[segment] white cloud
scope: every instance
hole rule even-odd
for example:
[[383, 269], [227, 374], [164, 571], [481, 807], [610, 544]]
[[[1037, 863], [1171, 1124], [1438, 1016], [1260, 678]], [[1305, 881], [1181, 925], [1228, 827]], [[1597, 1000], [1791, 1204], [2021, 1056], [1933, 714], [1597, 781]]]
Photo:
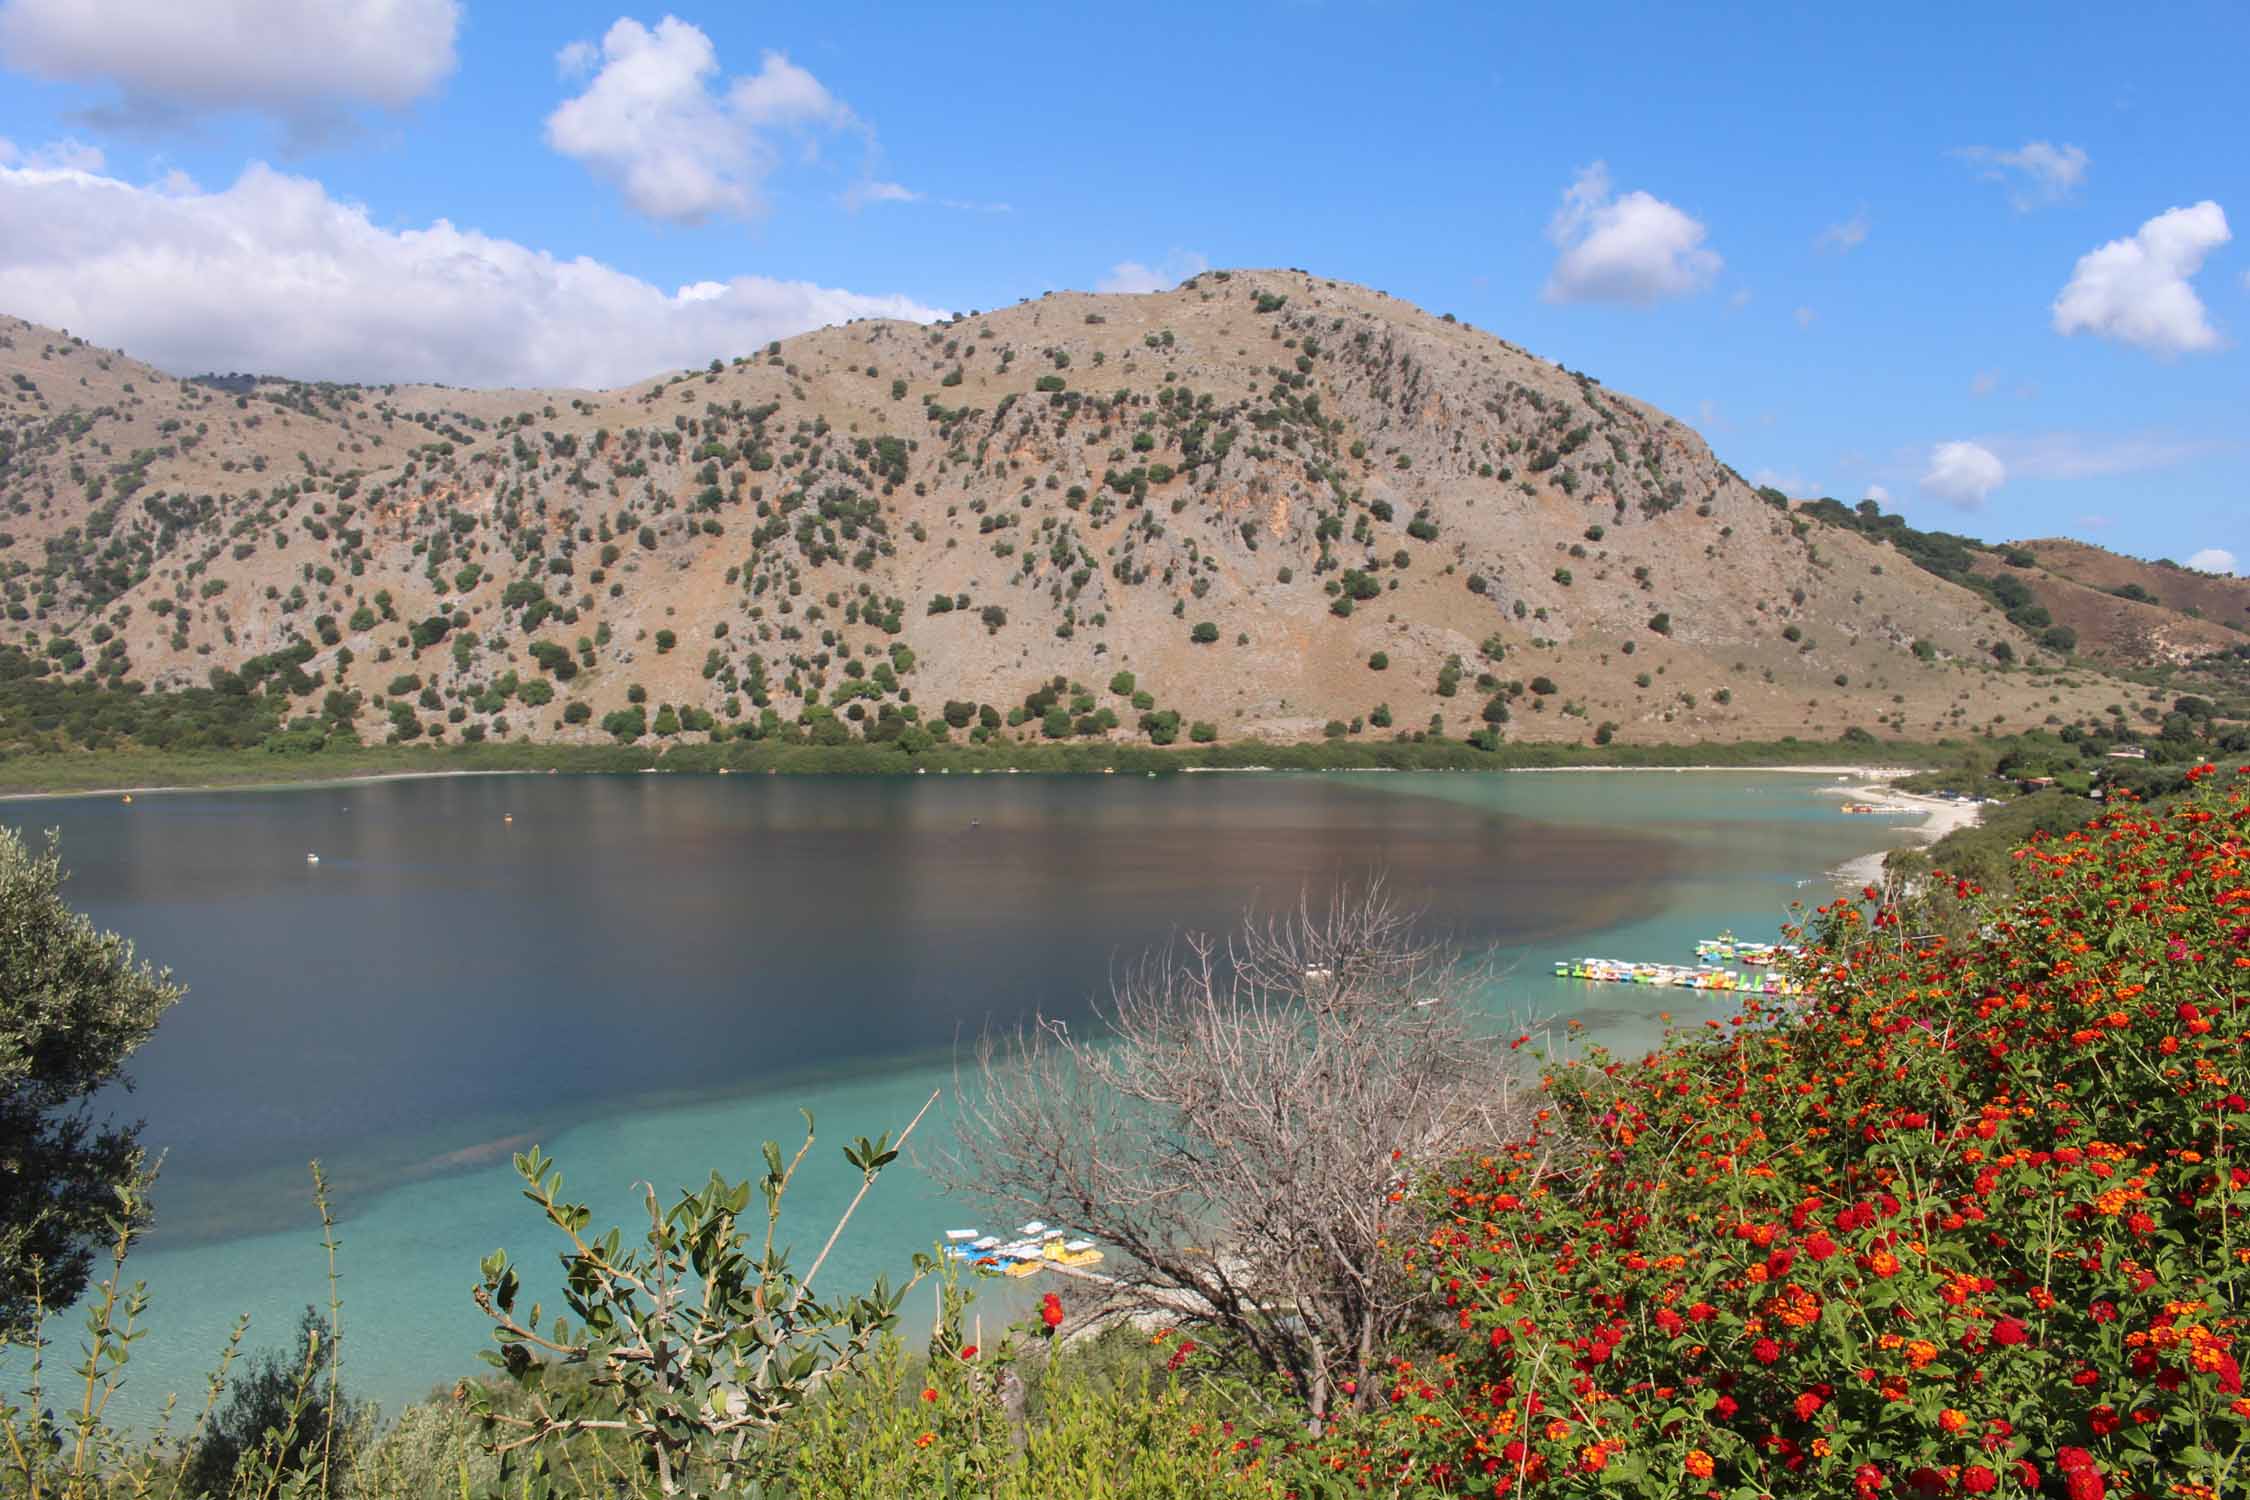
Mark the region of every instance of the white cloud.
[[1948, 503], [1964, 508], [1975, 508], [2006, 482], [2007, 471], [1999, 458], [1981, 444], [1965, 441], [1951, 441], [1936, 445], [1930, 454], [1928, 471], [1921, 476], [1920, 485], [1924, 492]]
[[1792, 312], [1792, 317], [1800, 329], [1809, 329], [1817, 319], [1817, 313], [1809, 306], [1800, 305]]
[[1846, 254], [1865, 242], [1871, 227], [1867, 212], [1863, 206], [1848, 220], [1828, 226], [1816, 239], [1816, 248]]
[[2210, 251], [2232, 239], [2223, 210], [2215, 201], [2206, 200], [2191, 207], [2173, 208], [2147, 221], [2132, 237], [2112, 241], [2079, 258], [2071, 280], [2052, 305], [2053, 328], [2064, 335], [2085, 331], [2129, 343], [2163, 357], [2215, 349], [2221, 341], [2190, 281]]
[[1700, 291], [1713, 282], [1723, 265], [1720, 255], [1704, 246], [1706, 226], [1675, 207], [1640, 190], [1614, 196], [1605, 163], [1599, 161], [1584, 169], [1568, 189], [1547, 233], [1560, 252], [1542, 296], [1553, 302], [1608, 301], [1643, 305]]
[[2075, 524], [2083, 529], [2094, 530], [2104, 530], [2114, 525], [2114, 518], [2102, 513], [2088, 513], [2076, 517]]
[[1984, 445], [2002, 459], [2010, 473], [2022, 478], [2072, 480], [2112, 477], [2167, 468], [2213, 452], [2224, 446], [2219, 442], [2148, 433], [2115, 437], [2061, 431], [2033, 435], [1983, 438]]
[[[653, 30], [630, 18], [616, 20], [599, 43], [600, 64], [581, 93], [561, 104], [546, 120], [547, 143], [619, 189], [635, 210], [651, 218], [688, 225], [716, 216], [750, 218], [763, 211], [763, 183], [778, 163], [779, 153], [768, 133], [780, 129], [858, 127], [859, 121], [814, 76], [776, 51], [763, 54], [760, 71], [716, 89], [719, 61], [709, 37], [692, 25], [667, 15]], [[557, 61], [566, 70], [586, 71], [594, 59], [589, 43], [564, 48]]]
[[845, 195], [847, 205], [855, 209], [874, 203], [912, 203], [922, 201], [926, 195], [895, 182], [867, 180], [854, 185]]
[[593, 42], [582, 39], [572, 41], [559, 50], [556, 58], [558, 75], [566, 79], [582, 78], [592, 74], [601, 57], [601, 49]]
[[1753, 294], [1747, 289], [1738, 289], [1729, 297], [1729, 309], [1734, 310], [1739, 310], [1749, 305], [1753, 298]]
[[673, 293], [587, 257], [568, 259], [441, 221], [416, 229], [380, 228], [361, 207], [332, 199], [320, 183], [258, 164], [223, 191], [139, 187], [118, 180], [56, 169], [0, 168], [0, 308], [136, 354], [174, 372], [249, 370], [315, 378], [490, 385], [610, 386], [740, 352], [769, 340], [856, 317], [935, 318], [940, 311], [899, 295], [877, 296], [756, 276], [703, 280]]
[[0, 166], [18, 166], [99, 173], [105, 165], [105, 154], [97, 147], [68, 137], [25, 151], [10, 140], [0, 136]]
[[1820, 496], [1823, 487], [1809, 482], [1796, 470], [1777, 470], [1770, 467], [1759, 467], [1750, 476], [1753, 487], [1769, 487], [1780, 491], [1792, 499], [1808, 499]]
[[2238, 563], [2234, 554], [2224, 549], [2214, 547], [2200, 550], [2190, 556], [2186, 561], [2186, 566], [2197, 571], [2230, 575], [2238, 572]]
[[1133, 260], [1118, 263], [1097, 283], [1096, 290], [1105, 293], [1146, 293], [1169, 290], [1183, 281], [1208, 269], [1208, 260], [1203, 253], [1173, 249], [1155, 268]]
[[1971, 394], [1980, 398], [1990, 395], [1997, 387], [2000, 377], [1996, 371], [1980, 371], [1971, 380]]
[[1893, 498], [1889, 490], [1879, 483], [1870, 483], [1865, 488], [1862, 498], [1875, 502], [1879, 505], [1890, 505]]
[[299, 137], [317, 135], [334, 126], [353, 105], [401, 109], [434, 90], [454, 69], [459, 0], [59, 0], [0, 0], [0, 56], [10, 68], [51, 80], [115, 86], [119, 100], [92, 112], [93, 119], [114, 127], [151, 128], [201, 114], [245, 110], [280, 118]]
[[2091, 162], [2083, 148], [2068, 144], [2058, 146], [2040, 139], [2012, 151], [1982, 146], [1959, 148], [1954, 154], [1981, 166], [1984, 179], [2009, 184], [2011, 201], [2020, 211], [2064, 199], [2083, 182]]

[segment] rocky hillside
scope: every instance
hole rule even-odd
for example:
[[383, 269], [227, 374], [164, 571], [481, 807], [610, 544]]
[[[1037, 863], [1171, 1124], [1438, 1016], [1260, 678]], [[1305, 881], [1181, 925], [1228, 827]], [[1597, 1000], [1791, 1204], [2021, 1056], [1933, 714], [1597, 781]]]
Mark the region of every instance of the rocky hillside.
[[2012, 544], [1985, 566], [1996, 571], [2006, 558], [2056, 620], [2076, 632], [2078, 653], [2097, 661], [2134, 666], [2178, 664], [2212, 652], [2250, 644], [2250, 580], [2195, 572], [2169, 561], [2147, 562], [2075, 540], [2050, 538]]
[[612, 734], [804, 733], [819, 738], [986, 734], [1307, 739], [1329, 732], [1486, 731], [1532, 740], [1682, 740], [1941, 732], [2083, 717], [2117, 695], [2091, 672], [2025, 670], [2058, 659], [1982, 594], [1917, 567], [1884, 540], [1807, 516], [1748, 486], [1679, 420], [1491, 336], [1369, 290], [1288, 271], [1233, 271], [1152, 296], [1059, 294], [934, 326], [869, 321], [820, 331], [611, 392], [322, 386], [262, 377], [178, 379], [52, 330], [0, 318], [0, 534], [9, 639], [58, 677], [285, 695], [304, 735], [601, 740]]

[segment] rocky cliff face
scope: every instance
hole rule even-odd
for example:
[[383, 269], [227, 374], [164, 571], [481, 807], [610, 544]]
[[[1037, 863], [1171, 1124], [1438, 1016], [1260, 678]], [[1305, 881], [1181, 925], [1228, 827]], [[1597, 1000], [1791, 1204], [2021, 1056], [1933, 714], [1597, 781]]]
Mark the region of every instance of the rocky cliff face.
[[496, 391], [179, 380], [54, 331], [0, 320], [0, 499], [10, 631], [77, 669], [164, 688], [282, 650], [304, 658], [301, 715], [341, 714], [358, 694], [358, 733], [598, 740], [642, 710], [652, 733], [800, 724], [825, 736], [890, 735], [954, 702], [1007, 712], [1057, 676], [1070, 732], [1166, 738], [1168, 712], [1234, 737], [1313, 738], [1333, 721], [1379, 736], [1439, 724], [1532, 739], [1734, 739], [1866, 729], [1915, 735], [2079, 716], [2114, 695], [2095, 677], [1998, 671], [1992, 648], [2035, 661], [2039, 649], [1980, 597], [1843, 528], [1818, 525], [1751, 490], [1677, 419], [1490, 336], [1362, 288], [1289, 271], [1208, 272], [1173, 292], [1141, 296], [1057, 295], [932, 327], [874, 321], [832, 328], [614, 392]]

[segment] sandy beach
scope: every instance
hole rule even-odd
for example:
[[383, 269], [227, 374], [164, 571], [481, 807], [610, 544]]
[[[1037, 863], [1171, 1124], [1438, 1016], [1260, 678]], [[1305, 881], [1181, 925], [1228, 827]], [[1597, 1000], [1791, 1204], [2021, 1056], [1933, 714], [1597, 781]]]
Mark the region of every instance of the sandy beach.
[[1826, 795], [1905, 813], [1921, 813], [1918, 822], [1881, 814], [1868, 815], [1871, 822], [1881, 824], [1904, 836], [1890, 846], [1844, 862], [1829, 873], [1840, 886], [1857, 887], [1882, 884], [1884, 861], [1892, 849], [1913, 842], [1932, 843], [1959, 828], [1974, 825], [1981, 817], [1981, 803], [1902, 792], [1877, 779], [1822, 789]]

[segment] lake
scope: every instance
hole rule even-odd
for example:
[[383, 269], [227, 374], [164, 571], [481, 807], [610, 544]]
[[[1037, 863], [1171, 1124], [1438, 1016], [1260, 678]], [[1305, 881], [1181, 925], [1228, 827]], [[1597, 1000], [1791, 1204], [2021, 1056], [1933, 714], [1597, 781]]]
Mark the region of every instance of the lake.
[[[132, 1263], [153, 1294], [152, 1337], [137, 1347], [126, 1410], [152, 1411], [165, 1390], [197, 1391], [237, 1313], [253, 1313], [252, 1346], [284, 1343], [298, 1308], [327, 1298], [306, 1162], [328, 1167], [342, 1216], [347, 1384], [393, 1408], [468, 1370], [485, 1325], [468, 1298], [479, 1256], [503, 1244], [526, 1267], [552, 1264], [552, 1234], [516, 1190], [508, 1155], [537, 1140], [606, 1222], [630, 1221], [636, 1189], [755, 1174], [760, 1140], [801, 1135], [800, 1105], [815, 1111], [822, 1137], [786, 1220], [807, 1257], [856, 1183], [836, 1150], [851, 1137], [901, 1126], [986, 1029], [1032, 1012], [1081, 1018], [1116, 964], [1183, 930], [1230, 926], [1247, 905], [1280, 906], [1382, 873], [1428, 923], [1496, 965], [1481, 1000], [1499, 1025], [1525, 1015], [1577, 1020], [1614, 1047], [1645, 1048], [1662, 1032], [1656, 1010], [1712, 1015], [1722, 1002], [1685, 993], [1555, 981], [1551, 960], [1586, 953], [1686, 961], [1693, 938], [1724, 928], [1770, 937], [1794, 900], [1827, 899], [1822, 872], [1886, 837], [1821, 793], [1833, 777], [1769, 772], [840, 777], [492, 776], [0, 803], [0, 818], [28, 834], [59, 827], [70, 901], [171, 969], [190, 991], [132, 1066], [146, 1145], [166, 1153], [155, 1231]], [[910, 1167], [885, 1176], [822, 1278], [834, 1290], [868, 1278], [975, 1216]], [[923, 1128], [937, 1146], [949, 1127], [941, 1108]]]

